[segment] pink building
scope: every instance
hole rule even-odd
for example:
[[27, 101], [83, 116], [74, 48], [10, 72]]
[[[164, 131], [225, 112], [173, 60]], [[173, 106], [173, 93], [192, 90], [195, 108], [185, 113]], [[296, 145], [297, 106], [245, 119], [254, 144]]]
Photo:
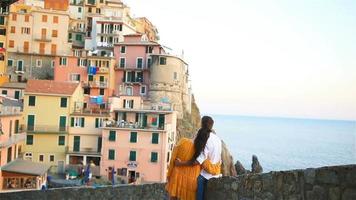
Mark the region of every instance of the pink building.
[[160, 45], [155, 42], [149, 41], [145, 35], [137, 34], [131, 35], [126, 35], [123, 42], [115, 43], [114, 54], [116, 59], [115, 78], [115, 95], [134, 95], [141, 96], [145, 97], [148, 93], [149, 87], [149, 70], [152, 63], [151, 54], [156, 53], [163, 53], [164, 51]]
[[116, 176], [130, 183], [135, 181], [144, 183], [151, 182], [162, 182], [166, 181], [166, 175], [168, 163], [171, 156], [171, 151], [175, 142], [176, 122], [176, 113], [169, 108], [158, 110], [147, 110], [143, 108], [141, 96], [121, 96], [120, 98], [114, 97], [111, 100], [111, 109], [115, 114], [114, 121], [111, 121], [102, 131], [102, 153], [100, 173], [110, 179], [112, 178], [112, 168], [116, 171]]
[[23, 100], [24, 90], [26, 86], [26, 83], [16, 82], [7, 82], [9, 83], [5, 83], [2, 85], [0, 87], [1, 94], [11, 98], [19, 100]]
[[[21, 154], [22, 148], [26, 135], [23, 131], [20, 126], [21, 114], [22, 114], [21, 109], [22, 106], [20, 102], [0, 95], [0, 168], [8, 163], [12, 162], [14, 160]], [[3, 179], [1, 169], [0, 172], [0, 190], [1, 188]]]

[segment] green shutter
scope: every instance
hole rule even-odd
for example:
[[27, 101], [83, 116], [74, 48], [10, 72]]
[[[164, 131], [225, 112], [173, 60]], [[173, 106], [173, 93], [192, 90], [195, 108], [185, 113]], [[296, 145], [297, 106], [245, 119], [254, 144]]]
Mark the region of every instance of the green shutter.
[[110, 160], [114, 160], [115, 158], [115, 150], [109, 149], [109, 153], [108, 158]]
[[137, 141], [137, 132], [131, 132], [130, 137], [130, 142], [132, 143], [136, 143]]
[[73, 151], [79, 152], [80, 150], [80, 136], [74, 136], [74, 140]]
[[157, 162], [158, 160], [158, 153], [156, 152], [151, 152], [151, 162]]
[[15, 120], [15, 133], [19, 133], [19, 120]]
[[115, 141], [116, 139], [116, 131], [111, 130], [109, 133], [109, 141]]
[[71, 117], [71, 127], [74, 127], [74, 117]]
[[62, 131], [66, 131], [66, 116], [60, 116], [59, 125], [59, 130]]
[[65, 108], [67, 107], [67, 98], [61, 98], [60, 105], [60, 107]]
[[58, 139], [58, 145], [61, 146], [65, 145], [65, 136], [59, 136]]
[[143, 127], [147, 127], [147, 116], [148, 115], [144, 114], [143, 119]]
[[95, 118], [95, 128], [99, 128], [99, 118]]
[[33, 145], [33, 135], [27, 135], [26, 144], [29, 145]]
[[29, 104], [27, 105], [31, 106], [35, 106], [36, 98], [36, 96], [29, 96]]
[[85, 118], [81, 118], [81, 127], [85, 127]]
[[152, 144], [158, 144], [159, 140], [159, 134], [157, 133], [152, 133]]
[[129, 160], [132, 161], [136, 161], [136, 151], [130, 151], [130, 153]]
[[93, 75], [88, 75], [88, 81], [93, 81]]
[[33, 115], [28, 115], [27, 122], [27, 130], [30, 131], [34, 131], [35, 121], [35, 116]]

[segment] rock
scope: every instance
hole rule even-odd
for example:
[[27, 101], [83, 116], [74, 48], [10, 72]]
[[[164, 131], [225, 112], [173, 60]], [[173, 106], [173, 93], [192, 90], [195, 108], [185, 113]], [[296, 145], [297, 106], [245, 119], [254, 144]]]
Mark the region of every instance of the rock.
[[234, 164], [237, 175], [247, 174], [247, 171], [243, 166], [240, 161], [236, 161], [235, 166]]
[[309, 184], [313, 184], [315, 180], [315, 169], [311, 168], [309, 168], [305, 170], [304, 173], [305, 182]]
[[226, 145], [223, 140], [222, 142], [222, 157], [221, 155], [222, 161], [222, 165], [221, 170], [222, 168], [222, 174], [225, 176], [237, 176], [237, 175], [235, 167], [233, 163], [233, 158], [228, 150]]
[[252, 162], [251, 169], [252, 173], [262, 173], [263, 171], [263, 169], [258, 160], [257, 156], [255, 155], [253, 155], [252, 158]]
[[333, 187], [335, 188], [330, 188], [329, 191], [329, 199], [332, 200], [339, 200], [340, 198], [340, 193], [341, 195], [340, 190], [338, 187]]
[[343, 192], [342, 200], [355, 200], [356, 198], [356, 190], [354, 189], [346, 189], [344, 193]]

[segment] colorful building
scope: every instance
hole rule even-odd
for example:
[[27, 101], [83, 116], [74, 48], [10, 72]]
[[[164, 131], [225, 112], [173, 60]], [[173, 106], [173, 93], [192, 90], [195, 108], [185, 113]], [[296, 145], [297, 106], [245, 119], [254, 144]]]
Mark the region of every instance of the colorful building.
[[103, 129], [102, 134], [103, 145], [102, 150], [102, 157], [100, 171], [101, 175], [110, 178], [112, 177], [112, 169], [117, 172], [117, 176], [129, 183], [136, 181], [141, 182], [162, 182], [166, 181], [166, 177], [167, 167], [175, 140], [176, 130], [176, 112], [171, 110], [171, 106], [162, 107], [158, 110], [146, 109], [142, 103], [141, 97], [137, 96], [123, 96], [111, 98], [111, 109], [114, 113], [114, 120], [106, 123], [106, 125]]
[[7, 6], [3, 6], [5, 7], [0, 7], [0, 85], [6, 82], [8, 82], [8, 77], [6, 73], [6, 64], [7, 66], [6, 60], [7, 62], [6, 43], [7, 25], [8, 21], [9, 7]]
[[68, 41], [69, 13], [65, 11], [51, 9], [51, 10], [19, 3], [16, 3], [10, 6], [10, 12], [7, 27], [7, 50], [8, 54], [7, 65], [7, 72], [10, 76], [10, 80], [19, 82], [33, 78], [42, 79], [53, 79], [54, 56], [58, 55], [67, 56], [71, 54], [71, 45]]
[[46, 80], [29, 80], [25, 89], [24, 104], [24, 124], [27, 134], [24, 159], [31, 160], [35, 162], [40, 162], [52, 166], [56, 166], [59, 173], [63, 173], [65, 165], [67, 146], [68, 148], [68, 138], [69, 126], [71, 125], [70, 116], [75, 111], [76, 102], [83, 102], [83, 93], [82, 89], [78, 83], [52, 81]]
[[1, 168], [8, 163], [10, 163], [14, 160], [21, 156], [26, 135], [24, 131], [20, 125], [22, 116], [22, 104], [18, 101], [4, 96], [0, 96], [0, 188], [4, 187], [2, 183], [3, 181]]
[[0, 90], [2, 95], [18, 100], [21, 100], [21, 102], [23, 101], [24, 91], [26, 87], [26, 83], [16, 82], [7, 82], [0, 86]]

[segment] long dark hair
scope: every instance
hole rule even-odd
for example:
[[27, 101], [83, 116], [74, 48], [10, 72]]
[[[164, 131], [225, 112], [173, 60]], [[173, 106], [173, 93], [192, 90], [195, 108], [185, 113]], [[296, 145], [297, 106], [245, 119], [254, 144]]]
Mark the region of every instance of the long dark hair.
[[195, 161], [203, 150], [204, 150], [205, 147], [208, 139], [210, 136], [211, 131], [212, 133], [212, 127], [214, 123], [213, 119], [209, 116], [204, 116], [201, 121], [201, 127], [198, 131], [197, 135], [194, 141], [194, 144], [195, 152], [191, 160], [191, 161]]

